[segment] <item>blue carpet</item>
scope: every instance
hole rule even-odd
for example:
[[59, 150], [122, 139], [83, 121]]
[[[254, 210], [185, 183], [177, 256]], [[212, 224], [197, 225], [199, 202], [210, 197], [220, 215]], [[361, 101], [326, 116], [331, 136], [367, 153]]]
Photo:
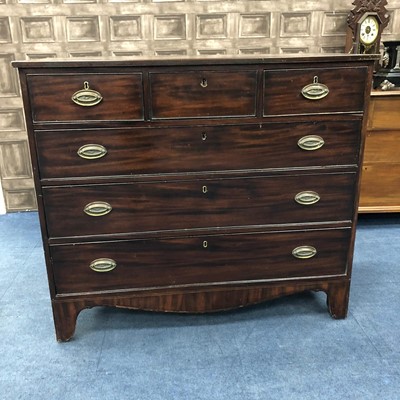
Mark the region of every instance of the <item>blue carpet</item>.
[[357, 232], [349, 314], [347, 320], [332, 320], [326, 309], [326, 296], [322, 293], [306, 293], [231, 312], [203, 315], [183, 315], [141, 312], [103, 308], [82, 311], [78, 318], [77, 329], [73, 341], [59, 344], [55, 339], [37, 213], [0, 215], [0, 399], [119, 400], [180, 400], [254, 400], [306, 400], [321, 399], [400, 400], [400, 215], [382, 216], [361, 216]]

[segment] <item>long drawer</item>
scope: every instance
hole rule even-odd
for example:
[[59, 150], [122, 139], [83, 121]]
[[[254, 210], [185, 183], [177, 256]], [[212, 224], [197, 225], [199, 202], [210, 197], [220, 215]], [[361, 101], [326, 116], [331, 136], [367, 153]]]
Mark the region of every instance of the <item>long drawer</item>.
[[310, 122], [257, 124], [249, 125], [199, 126], [189, 127], [153, 128], [97, 129], [50, 131], [36, 131], [36, 139], [41, 179], [94, 176], [192, 172], [319, 166], [342, 164], [353, 165], [358, 163], [361, 120], [346, 120], [344, 121], [327, 121], [317, 124]]
[[227, 283], [240, 281], [277, 280], [342, 275], [346, 273], [346, 263], [351, 230], [346, 229], [296, 232], [224, 235], [97, 243], [52, 246], [50, 250], [57, 294], [62, 294], [136, 288], [175, 286], [179, 285]]
[[312, 114], [338, 112], [362, 112], [364, 108], [364, 91], [367, 83], [368, 71], [366, 67], [347, 67], [343, 68], [309, 68], [301, 69], [269, 70], [265, 71], [264, 90], [264, 116], [296, 114]]
[[43, 188], [43, 198], [45, 206], [48, 235], [52, 237], [110, 234], [117, 233], [188, 229], [214, 227], [293, 223], [350, 220], [353, 212], [354, 191], [356, 174], [352, 173], [336, 174], [306, 175], [271, 177], [259, 177], [163, 182], [119, 184], [100, 184], [84, 186], [50, 187]]
[[143, 98], [143, 85], [141, 73], [127, 73], [123, 74], [113, 73], [82, 73], [75, 71], [71, 73], [49, 74], [39, 75], [41, 74], [28, 75], [28, 86], [32, 101], [32, 117], [34, 122], [81, 121], [134, 120], [140, 120], [144, 119]]

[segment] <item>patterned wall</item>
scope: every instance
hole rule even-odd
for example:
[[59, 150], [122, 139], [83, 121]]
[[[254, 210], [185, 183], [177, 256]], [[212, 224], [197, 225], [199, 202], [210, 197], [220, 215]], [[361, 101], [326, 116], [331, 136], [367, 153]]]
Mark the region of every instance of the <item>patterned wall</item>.
[[[208, 0], [0, 0], [0, 174], [7, 211], [16, 211], [36, 208], [32, 177], [19, 86], [16, 71], [11, 68], [10, 61], [17, 59], [34, 59], [46, 57], [82, 57], [101, 56], [174, 55], [245, 54], [342, 52], [344, 48], [347, 14], [353, 7], [350, 0], [230, 0], [224, 1]], [[400, 39], [400, 0], [389, 0], [387, 8], [391, 14], [391, 21], [384, 35], [386, 39]]]

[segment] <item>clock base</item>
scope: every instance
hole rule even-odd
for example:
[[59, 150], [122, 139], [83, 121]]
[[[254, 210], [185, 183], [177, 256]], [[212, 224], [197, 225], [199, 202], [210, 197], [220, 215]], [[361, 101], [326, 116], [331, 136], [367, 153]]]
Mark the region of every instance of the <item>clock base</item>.
[[384, 41], [383, 44], [385, 48], [385, 52], [383, 58], [384, 68], [381, 69], [374, 73], [373, 84], [374, 89], [378, 88], [384, 80], [388, 80], [389, 82], [393, 84], [397, 87], [400, 87], [400, 41]]
[[400, 70], [395, 71], [393, 70], [379, 70], [379, 72], [375, 73], [373, 77], [373, 87], [374, 89], [378, 89], [385, 80], [386, 80], [393, 84], [396, 88], [400, 87]]

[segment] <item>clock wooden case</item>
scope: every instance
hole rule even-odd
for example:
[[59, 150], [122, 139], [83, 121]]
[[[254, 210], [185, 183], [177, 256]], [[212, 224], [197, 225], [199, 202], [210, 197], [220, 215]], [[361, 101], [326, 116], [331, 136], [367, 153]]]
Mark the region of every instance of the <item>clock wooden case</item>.
[[386, 0], [356, 0], [352, 3], [356, 7], [349, 13], [347, 21], [348, 27], [346, 42], [346, 52], [360, 54], [379, 54], [380, 50], [380, 41], [382, 32], [389, 22], [389, 15], [385, 7], [388, 4]]

